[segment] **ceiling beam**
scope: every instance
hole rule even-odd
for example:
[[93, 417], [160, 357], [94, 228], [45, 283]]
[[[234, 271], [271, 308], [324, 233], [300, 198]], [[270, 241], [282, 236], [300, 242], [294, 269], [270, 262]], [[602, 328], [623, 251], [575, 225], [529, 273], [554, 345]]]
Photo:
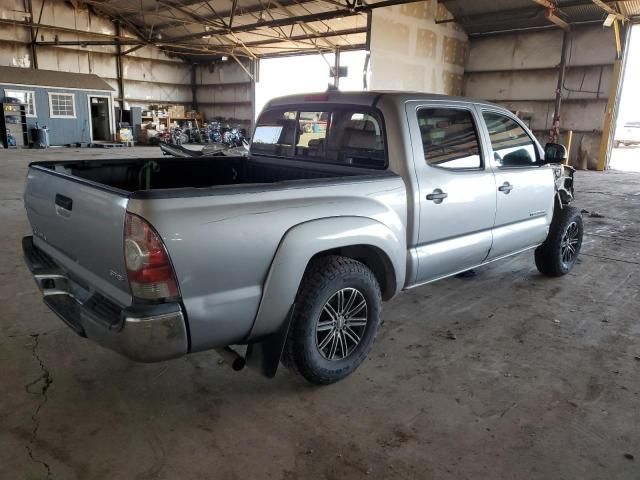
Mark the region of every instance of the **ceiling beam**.
[[42, 46], [79, 46], [83, 47], [88, 46], [114, 46], [118, 43], [121, 45], [146, 45], [147, 43], [140, 40], [135, 40], [123, 39], [118, 42], [117, 38], [112, 40], [87, 40], [83, 41], [79, 40], [67, 41], [36, 41], [36, 44]]
[[[268, 45], [272, 45], [280, 43], [299, 42], [321, 38], [326, 38], [343, 36], [361, 34], [367, 34], [367, 27], [363, 27], [361, 28], [356, 28], [341, 30], [316, 33], [316, 34], [297, 35], [288, 37], [275, 37], [264, 40], [253, 41], [243, 43], [248, 47], [258, 47]], [[237, 44], [216, 44], [211, 46], [215, 48], [237, 48]], [[314, 46], [313, 44], [309, 44], [310, 48]], [[343, 45], [339, 48], [343, 49]]]
[[570, 25], [565, 21], [561, 18], [556, 15], [554, 9], [548, 8], [545, 14], [545, 18], [550, 22], [566, 31], [570, 31]]
[[480, 26], [488, 26], [503, 25], [512, 20], [532, 19], [542, 15], [545, 10], [542, 8], [532, 5], [533, 6], [520, 8], [503, 10], [499, 12], [493, 12], [470, 15], [455, 16], [453, 19], [436, 20], [436, 24], [445, 23], [451, 23], [455, 22], [467, 27]]
[[[544, 20], [544, 15], [549, 6], [553, 4], [555, 16], [560, 16], [562, 20], [569, 20], [567, 16], [563, 14], [563, 10], [576, 7], [593, 5], [593, 0], [575, 0], [563, 2], [560, 7], [556, 5], [548, 0], [533, 0], [530, 7], [523, 7], [496, 11], [469, 15], [464, 15], [456, 14], [455, 9], [455, 4], [456, 0], [438, 0], [443, 4], [450, 6], [455, 18], [443, 20], [436, 20], [436, 23], [446, 23], [455, 22], [467, 27], [480, 26], [507, 26], [510, 20], [521, 20], [523, 16], [532, 19], [539, 16], [540, 20]], [[608, 0], [602, 3], [613, 5], [615, 0]]]
[[396, 5], [406, 3], [406, 0], [385, 0], [376, 3], [372, 3], [352, 8], [337, 9], [318, 13], [282, 18], [266, 21], [257, 22], [241, 25], [237, 25], [225, 30], [212, 30], [204, 31], [167, 39], [173, 42], [179, 42], [199, 39], [208, 36], [247, 32], [264, 28], [274, 28], [294, 25], [302, 23], [314, 22], [358, 15], [378, 8]]
[[[260, 58], [275, 58], [295, 56], [306, 55], [312, 55], [320, 53], [330, 53], [334, 52], [330, 48], [319, 47], [315, 48], [306, 49], [303, 51], [296, 49], [275, 53], [264, 54], [260, 55]], [[341, 52], [358, 50], [362, 50], [366, 49], [366, 44], [356, 44], [339, 48]]]
[[[176, 3], [168, 1], [166, 2], [167, 6], [184, 7], [188, 7], [203, 3], [203, 0], [183, 0]], [[148, 9], [141, 9], [141, 12], [145, 14], [148, 13], [152, 13], [155, 11], [155, 7]]]
[[608, 4], [601, 0], [592, 0], [593, 3], [609, 14], [614, 15], [618, 18], [624, 21], [628, 21], [628, 18], [623, 15], [610, 6]]
[[[265, 8], [261, 5], [254, 5], [256, 6], [244, 7], [238, 7], [236, 14], [238, 16], [243, 15], [256, 14], [262, 12], [266, 12], [270, 8]], [[231, 10], [219, 12], [214, 15], [204, 15], [200, 16], [200, 23], [205, 23], [219, 18], [226, 19], [230, 19], [231, 15]], [[156, 24], [155, 29], [156, 31], [160, 31], [184, 25], [185, 21], [176, 20], [174, 21]], [[280, 3], [284, 6], [295, 6], [313, 2], [318, 0], [284, 0]], [[204, 3], [201, 0], [195, 3]], [[191, 2], [191, 5], [196, 4]]]

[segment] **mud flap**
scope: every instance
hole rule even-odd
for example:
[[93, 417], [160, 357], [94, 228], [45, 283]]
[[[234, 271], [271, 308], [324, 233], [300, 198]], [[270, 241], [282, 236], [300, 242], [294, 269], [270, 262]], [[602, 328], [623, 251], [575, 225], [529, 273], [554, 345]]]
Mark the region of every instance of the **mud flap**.
[[247, 366], [253, 370], [268, 378], [275, 377], [282, 355], [293, 315], [295, 303], [289, 310], [285, 320], [279, 330], [263, 339], [262, 341], [248, 345], [245, 357]]

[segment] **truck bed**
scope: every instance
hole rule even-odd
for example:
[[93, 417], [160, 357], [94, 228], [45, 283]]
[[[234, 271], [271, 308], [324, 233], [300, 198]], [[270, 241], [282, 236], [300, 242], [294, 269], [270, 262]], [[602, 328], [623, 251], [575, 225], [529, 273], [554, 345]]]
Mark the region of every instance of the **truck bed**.
[[202, 157], [191, 159], [161, 157], [153, 159], [140, 159], [40, 162], [32, 163], [33, 167], [51, 170], [59, 174], [82, 179], [125, 192], [168, 189], [203, 188], [219, 186], [272, 183], [295, 180], [349, 177], [384, 173], [383, 171], [347, 166], [319, 164], [297, 160], [237, 157]]
[[[342, 216], [355, 218], [364, 216], [392, 226], [400, 244], [405, 245], [406, 193], [402, 178], [388, 170], [374, 170], [352, 166], [322, 165], [304, 161], [278, 158], [201, 157], [196, 159], [171, 158], [37, 162], [30, 165], [25, 194], [25, 206], [33, 231], [33, 246], [46, 254], [80, 287], [76, 298], [88, 298], [96, 292], [123, 309], [133, 304], [125, 263], [123, 245], [125, 218], [128, 213], [138, 215], [150, 223], [162, 238], [175, 269], [184, 304], [189, 311], [189, 330], [195, 334], [191, 350], [209, 348], [215, 341], [225, 345], [238, 342], [251, 330], [268, 270], [279, 243], [291, 227], [322, 218]], [[211, 329], [211, 318], [216, 318], [217, 328]]]

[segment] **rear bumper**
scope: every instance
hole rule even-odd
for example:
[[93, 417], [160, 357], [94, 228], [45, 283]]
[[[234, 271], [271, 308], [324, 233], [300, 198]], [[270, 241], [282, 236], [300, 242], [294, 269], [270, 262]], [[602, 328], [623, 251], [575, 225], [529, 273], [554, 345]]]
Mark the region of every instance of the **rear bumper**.
[[180, 303], [171, 303], [147, 305], [134, 305], [123, 308], [96, 292], [86, 289], [77, 283], [46, 254], [33, 244], [33, 236], [23, 237], [22, 245], [25, 261], [44, 297], [44, 303], [78, 334], [88, 338], [105, 347], [120, 353], [133, 360], [141, 362], [154, 362], [182, 356], [188, 352], [188, 337], [185, 320]]

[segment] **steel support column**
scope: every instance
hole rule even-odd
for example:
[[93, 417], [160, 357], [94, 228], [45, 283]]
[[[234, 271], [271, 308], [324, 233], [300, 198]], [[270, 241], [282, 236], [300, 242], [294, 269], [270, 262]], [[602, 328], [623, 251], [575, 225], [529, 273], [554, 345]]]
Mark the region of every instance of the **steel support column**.
[[[618, 19], [616, 18], [613, 23], [614, 40], [616, 47], [616, 58], [614, 63], [610, 89], [606, 108], [602, 135], [599, 152], [597, 167], [597, 171], [603, 171], [607, 168], [611, 151], [612, 140], [615, 130], [615, 123], [619, 100], [619, 95], [621, 90], [623, 66], [623, 51]], [[625, 45], [628, 45], [628, 39]]]
[[566, 64], [567, 50], [571, 34], [570, 31], [565, 30], [563, 34], [561, 57], [558, 74], [558, 78], [555, 99], [554, 112], [552, 128], [550, 132], [550, 137], [552, 142], [557, 143], [560, 135], [560, 114], [562, 98], [562, 92], [566, 71]]
[[198, 64], [192, 62], [191, 69], [191, 78], [192, 100], [192, 110], [198, 111], [197, 90], [197, 70]]
[[334, 56], [334, 69], [333, 67], [334, 83], [335, 89], [337, 90], [339, 89], [340, 75], [340, 50], [338, 47], [335, 51]]
[[30, 48], [32, 60], [31, 63], [31, 67], [34, 69], [38, 69], [38, 61], [36, 44], [37, 36], [37, 32], [34, 24], [33, 9], [32, 0], [26, 0], [26, 10], [29, 15], [30, 33]]
[[116, 53], [116, 70], [118, 89], [118, 100], [120, 104], [120, 112], [124, 109], [125, 90], [124, 83], [123, 58], [121, 40], [121, 26], [119, 21], [115, 21], [116, 37], [115, 41]]

